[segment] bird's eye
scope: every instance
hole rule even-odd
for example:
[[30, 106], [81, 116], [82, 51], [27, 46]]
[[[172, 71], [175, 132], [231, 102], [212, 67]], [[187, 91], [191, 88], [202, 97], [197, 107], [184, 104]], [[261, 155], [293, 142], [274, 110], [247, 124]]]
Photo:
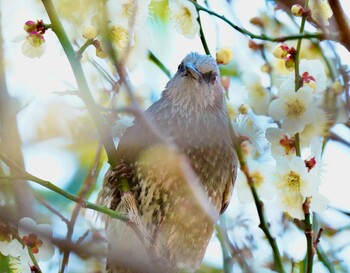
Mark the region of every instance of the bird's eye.
[[209, 73], [205, 73], [203, 76], [204, 80], [209, 84], [210, 82], [210, 84], [214, 84], [217, 80], [218, 75], [216, 74], [218, 73], [212, 72], [207, 72]]
[[178, 67], [178, 71], [181, 72], [183, 72], [185, 69], [185, 67], [183, 63], [180, 63]]
[[213, 84], [217, 81], [218, 77], [219, 76], [215, 73], [211, 73], [210, 82], [212, 84]]

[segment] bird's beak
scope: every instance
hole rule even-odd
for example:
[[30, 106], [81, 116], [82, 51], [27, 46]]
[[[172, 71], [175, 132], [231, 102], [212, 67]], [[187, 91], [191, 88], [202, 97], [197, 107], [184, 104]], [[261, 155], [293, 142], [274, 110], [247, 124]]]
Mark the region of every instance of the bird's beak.
[[187, 73], [186, 72], [187, 76], [189, 73], [194, 79], [198, 80], [203, 77], [202, 76], [202, 75], [193, 64], [194, 63], [189, 62], [185, 64], [186, 71]]

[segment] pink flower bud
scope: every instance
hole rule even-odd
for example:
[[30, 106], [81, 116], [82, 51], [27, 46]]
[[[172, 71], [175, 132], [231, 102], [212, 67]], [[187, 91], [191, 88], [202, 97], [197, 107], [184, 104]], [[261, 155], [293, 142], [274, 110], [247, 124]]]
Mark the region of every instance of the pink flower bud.
[[37, 23], [33, 21], [27, 21], [24, 25], [23, 27], [24, 29], [27, 33], [32, 33], [30, 32], [36, 31], [37, 25]]

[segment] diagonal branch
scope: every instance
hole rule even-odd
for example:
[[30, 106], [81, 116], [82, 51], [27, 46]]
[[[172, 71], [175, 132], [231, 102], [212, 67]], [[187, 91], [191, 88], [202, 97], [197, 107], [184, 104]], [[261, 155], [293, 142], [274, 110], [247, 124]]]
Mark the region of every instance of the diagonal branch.
[[[65, 197], [70, 200], [80, 204], [84, 208], [92, 209], [92, 210], [103, 213], [110, 216], [110, 217], [115, 218], [121, 220], [125, 222], [129, 220], [127, 216], [124, 214], [117, 212], [106, 207], [100, 206], [83, 199], [80, 197], [70, 193], [58, 187], [49, 181], [39, 178], [25, 171], [12, 160], [4, 154], [0, 152], [0, 159], [7, 165], [11, 168], [17, 169], [18, 174], [16, 177], [26, 180], [29, 180], [46, 188], [59, 194], [60, 195]], [[13, 177], [2, 177], [2, 179], [13, 179]]]
[[107, 125], [103, 117], [99, 111], [97, 106], [92, 96], [81, 65], [79, 58], [74, 50], [64, 29], [58, 16], [54, 6], [51, 0], [41, 0], [51, 21], [52, 30], [56, 35], [63, 48], [68, 59], [76, 79], [80, 96], [84, 102], [97, 128], [104, 147], [106, 151], [108, 159], [109, 164], [114, 168], [116, 164], [116, 150], [111, 133], [110, 129]]
[[339, 33], [338, 38], [339, 36], [339, 41], [350, 53], [350, 26], [349, 21], [339, 1], [340, 0], [328, 0], [331, 8], [333, 12], [334, 18], [338, 28]]
[[271, 37], [264, 34], [258, 35], [251, 32], [244, 28], [238, 26], [233, 23], [224, 16], [217, 13], [213, 11], [202, 6], [196, 2], [192, 0], [187, 0], [194, 4], [198, 11], [203, 11], [220, 19], [236, 30], [244, 35], [248, 36], [252, 39], [256, 39], [274, 42], [281, 42], [289, 40], [296, 40], [302, 38], [309, 39], [316, 38], [320, 40], [321, 40], [325, 39], [324, 34], [320, 33], [310, 34], [298, 34], [285, 36], [277, 37]]

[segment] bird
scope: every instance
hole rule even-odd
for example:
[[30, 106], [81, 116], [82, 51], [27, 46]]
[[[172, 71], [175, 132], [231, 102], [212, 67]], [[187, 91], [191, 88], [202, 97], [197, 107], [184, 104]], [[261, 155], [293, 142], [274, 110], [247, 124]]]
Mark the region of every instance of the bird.
[[142, 118], [136, 117], [132, 125], [121, 135], [117, 148], [117, 166], [107, 171], [97, 200], [98, 204], [128, 215], [131, 220], [125, 222], [104, 216], [108, 245], [107, 272], [116, 273], [165, 273], [194, 272], [200, 265], [220, 214], [225, 211], [230, 201], [237, 172], [237, 155], [231, 138], [230, 123], [225, 101], [225, 96], [220, 80], [220, 72], [217, 62], [209, 55], [203, 55], [196, 52], [191, 52], [185, 56], [179, 65], [177, 71], [165, 86], [160, 98], [144, 111], [144, 117], [151, 122], [163, 138], [153, 131]]

